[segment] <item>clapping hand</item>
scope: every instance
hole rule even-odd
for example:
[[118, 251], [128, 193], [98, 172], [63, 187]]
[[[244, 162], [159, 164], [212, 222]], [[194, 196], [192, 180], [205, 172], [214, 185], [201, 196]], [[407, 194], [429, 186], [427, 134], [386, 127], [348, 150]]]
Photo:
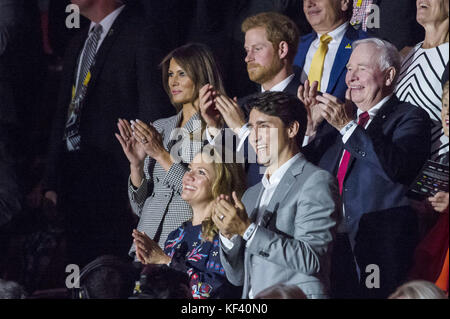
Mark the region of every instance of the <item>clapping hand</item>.
[[321, 112], [321, 108], [317, 107], [318, 102], [316, 98], [319, 94], [317, 90], [318, 86], [318, 82], [314, 81], [310, 86], [309, 80], [306, 80], [303, 85], [298, 86], [297, 96], [304, 105], [308, 115], [308, 122], [306, 131], [305, 135], [310, 136], [314, 135], [316, 130], [318, 126], [324, 119]]
[[139, 120], [131, 121], [131, 125], [132, 133], [134, 137], [141, 145], [147, 155], [155, 159], [157, 159], [162, 153], [167, 152], [164, 148], [161, 135], [151, 124], [149, 125]]
[[241, 108], [237, 103], [237, 98], [232, 99], [225, 95], [216, 94], [218, 95], [214, 99], [216, 107], [222, 116], [228, 127], [232, 129], [238, 135], [240, 128], [246, 124], [244, 113]]
[[212, 217], [213, 221], [220, 231], [221, 234], [229, 238], [236, 234], [243, 236], [246, 230], [251, 223], [247, 215], [245, 208], [243, 204], [237, 197], [236, 192], [232, 193], [234, 204], [233, 204], [228, 196], [222, 194], [216, 199], [216, 203]]
[[137, 231], [139, 230], [134, 229], [132, 235], [134, 239], [133, 241], [135, 245], [136, 249], [136, 255], [139, 261], [143, 264], [167, 264], [171, 262], [171, 258], [165, 254], [163, 250], [159, 247], [157, 243], [151, 239], [143, 232]]
[[353, 111], [353, 104], [351, 100], [351, 90], [347, 89], [345, 97], [346, 99], [345, 103], [343, 103], [337, 98], [329, 94], [325, 93], [321, 96], [317, 96], [316, 99], [319, 102], [317, 106], [321, 109], [321, 114], [325, 120], [339, 131], [343, 129], [348, 123], [354, 120]]
[[448, 213], [449, 203], [449, 193], [447, 192], [438, 192], [433, 196], [428, 198], [428, 200], [435, 211], [436, 211], [440, 213]]
[[130, 124], [127, 120], [119, 119], [117, 125], [119, 129], [120, 134], [114, 134], [120, 143], [124, 152], [128, 159], [131, 165], [137, 167], [142, 167], [146, 154], [142, 144], [136, 139], [134, 135]]
[[220, 129], [222, 125], [221, 115], [217, 109], [213, 98], [218, 94], [214, 90], [213, 85], [207, 84], [200, 89], [199, 94], [199, 100], [200, 110], [202, 117], [205, 121], [209, 128], [216, 129]]

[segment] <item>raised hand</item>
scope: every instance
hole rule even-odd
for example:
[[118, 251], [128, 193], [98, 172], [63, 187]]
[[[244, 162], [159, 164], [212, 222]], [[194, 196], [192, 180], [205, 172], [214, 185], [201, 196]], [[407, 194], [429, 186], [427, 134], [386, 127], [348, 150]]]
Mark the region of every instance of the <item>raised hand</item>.
[[120, 143], [125, 154], [131, 165], [137, 167], [142, 167], [146, 154], [146, 153], [141, 143], [139, 143], [133, 135], [133, 132], [130, 124], [127, 120], [119, 119], [117, 125], [119, 129], [120, 134], [115, 133], [116, 137]]
[[215, 224], [223, 235], [229, 238], [233, 235], [236, 234], [243, 236], [246, 230], [251, 223], [246, 213], [245, 208], [241, 201], [237, 197], [236, 192], [233, 192], [232, 195], [234, 204], [230, 201], [229, 197], [224, 195], [220, 195], [216, 200], [216, 205], [214, 211], [212, 215], [212, 219]]
[[440, 213], [448, 213], [449, 203], [449, 193], [447, 192], [437, 192], [433, 197], [429, 197], [428, 200], [435, 211], [436, 211]]
[[350, 121], [354, 120], [353, 109], [353, 104], [351, 101], [351, 90], [347, 88], [346, 95], [346, 99], [345, 103], [342, 102], [337, 98], [329, 94], [325, 93], [321, 96], [317, 96], [316, 99], [319, 102], [318, 107], [320, 107], [322, 115], [328, 123], [334, 127], [339, 131], [343, 129]]
[[318, 94], [317, 87], [318, 89], [318, 82], [314, 81], [310, 86], [309, 80], [306, 80], [303, 85], [298, 86], [297, 96], [302, 102], [304, 104], [308, 114], [308, 124], [307, 129], [305, 135], [310, 136], [314, 135], [316, 130], [318, 126], [324, 119], [321, 113], [321, 109], [317, 106], [318, 102], [316, 98]]
[[134, 239], [133, 241], [135, 245], [136, 249], [136, 255], [139, 261], [143, 264], [167, 264], [171, 262], [171, 258], [165, 254], [163, 250], [159, 247], [157, 243], [151, 239], [143, 232], [137, 231], [139, 230], [134, 229], [132, 235]]
[[219, 129], [222, 127], [222, 122], [221, 115], [217, 109], [214, 100], [216, 93], [212, 85], [206, 83], [199, 91], [199, 105], [202, 118], [204, 119], [208, 127], [208, 128]]
[[218, 94], [214, 99], [216, 107], [222, 116], [224, 120], [230, 129], [231, 128], [237, 135], [241, 128], [246, 122], [244, 113], [241, 108], [237, 103], [237, 98], [232, 99], [225, 95]]

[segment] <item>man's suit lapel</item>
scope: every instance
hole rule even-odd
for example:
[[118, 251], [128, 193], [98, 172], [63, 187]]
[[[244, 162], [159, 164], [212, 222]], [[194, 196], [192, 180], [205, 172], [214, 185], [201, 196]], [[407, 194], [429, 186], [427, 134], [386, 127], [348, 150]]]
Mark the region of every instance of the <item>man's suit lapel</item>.
[[[398, 100], [394, 95], [382, 106], [368, 127], [366, 131], [373, 141], [374, 140], [381, 137], [384, 123], [389, 118], [389, 114], [393, 111], [393, 106], [398, 104]], [[344, 179], [345, 180], [349, 174], [355, 161], [355, 157], [351, 156], [350, 158], [346, 175]]]
[[346, 68], [349, 59], [352, 52], [352, 48], [351, 44], [357, 36], [357, 31], [351, 26], [349, 26], [339, 46], [330, 75], [329, 81], [327, 89], [327, 92], [332, 92], [338, 81], [342, 73]]
[[294, 64], [298, 66], [302, 69], [303, 69], [305, 62], [307, 53], [312, 43], [317, 36], [317, 33], [313, 32], [310, 34], [305, 36], [300, 39], [300, 43], [298, 49], [298, 53], [294, 61]]
[[297, 95], [297, 91], [300, 84], [301, 84], [300, 79], [301, 71], [302, 70], [295, 66], [294, 67], [294, 76], [293, 78], [286, 87], [283, 91], [283, 92], [294, 95], [295, 96]]
[[303, 155], [300, 156], [285, 173], [277, 187], [272, 197], [263, 214], [260, 219], [261, 220], [260, 225], [264, 227], [269, 224], [270, 221], [278, 210], [279, 205], [285, 198], [296, 181], [296, 176], [302, 173], [306, 161]]
[[90, 83], [88, 87], [88, 91], [93, 89], [96, 83], [96, 79], [97, 79], [102, 70], [107, 57], [108, 57], [108, 53], [112, 46], [114, 42], [117, 38], [122, 29], [122, 25], [126, 22], [127, 17], [129, 14], [128, 8], [126, 6], [116, 19], [110, 29], [97, 52], [95, 59], [95, 63], [91, 72], [91, 78]]

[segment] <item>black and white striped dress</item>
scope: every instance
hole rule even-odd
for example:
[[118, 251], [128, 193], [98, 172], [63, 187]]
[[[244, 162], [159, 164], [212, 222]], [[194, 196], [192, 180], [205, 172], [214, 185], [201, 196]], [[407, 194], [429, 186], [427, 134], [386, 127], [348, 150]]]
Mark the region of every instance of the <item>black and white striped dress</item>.
[[431, 145], [431, 160], [437, 160], [447, 152], [448, 152], [449, 140], [443, 132], [441, 117], [442, 101], [442, 88], [441, 79], [449, 59], [449, 43], [444, 43], [437, 47], [429, 49], [422, 49], [422, 42], [415, 46], [404, 60], [402, 66], [396, 90], [396, 95], [401, 101], [405, 101], [422, 108], [427, 111], [432, 121], [431, 134], [432, 138]]

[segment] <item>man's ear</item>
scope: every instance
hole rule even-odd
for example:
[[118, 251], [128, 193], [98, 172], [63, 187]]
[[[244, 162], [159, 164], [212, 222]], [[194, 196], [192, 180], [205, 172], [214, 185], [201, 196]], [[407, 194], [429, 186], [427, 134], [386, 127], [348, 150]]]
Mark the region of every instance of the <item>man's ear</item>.
[[386, 70], [385, 77], [385, 83], [386, 87], [390, 87], [390, 86], [394, 85], [394, 80], [396, 76], [397, 71], [396, 71], [394, 67], [390, 67]]
[[299, 122], [297, 121], [293, 121], [289, 126], [287, 129], [288, 137], [291, 138], [295, 138], [299, 131]]
[[287, 42], [286, 41], [282, 41], [279, 43], [278, 50], [278, 55], [280, 60], [286, 58], [288, 54], [289, 50], [289, 47]]

